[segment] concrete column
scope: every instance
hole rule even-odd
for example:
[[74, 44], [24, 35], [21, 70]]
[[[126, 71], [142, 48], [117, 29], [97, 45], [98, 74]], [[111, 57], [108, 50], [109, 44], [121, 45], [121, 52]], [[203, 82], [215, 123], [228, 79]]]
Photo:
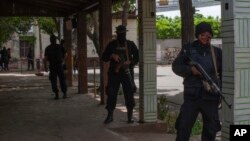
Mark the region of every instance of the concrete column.
[[70, 20], [66, 18], [67, 19], [64, 19], [63, 29], [64, 33], [63, 32], [64, 36], [64, 46], [66, 50], [67, 54], [66, 59], [66, 63], [67, 71], [66, 76], [67, 84], [68, 86], [72, 86], [73, 84], [73, 75], [72, 68], [73, 70], [72, 54], [72, 35], [71, 30], [72, 32], [72, 26], [68, 26], [66, 25], [71, 25], [71, 20]]
[[250, 44], [249, 40], [250, 34], [250, 9], [245, 7], [250, 5], [250, 1], [228, 0], [221, 0], [222, 20], [222, 37], [223, 59], [223, 85], [222, 92], [229, 104], [232, 104], [232, 109], [228, 108], [223, 102], [222, 109], [222, 141], [229, 141], [230, 125], [239, 124], [250, 125], [250, 119], [250, 84]]
[[78, 60], [78, 87], [79, 93], [88, 93], [88, 88], [87, 71], [87, 42], [86, 25], [86, 13], [84, 12], [79, 12], [77, 16], [77, 42]]
[[138, 10], [139, 20], [139, 51], [140, 55], [139, 64], [139, 92], [140, 100], [139, 98], [140, 103], [139, 107], [140, 113], [139, 117], [141, 122], [155, 122], [157, 119], [157, 102], [156, 79], [156, 41], [155, 12], [155, 4], [156, 4], [155, 0], [138, 0], [139, 12]]
[[[107, 45], [110, 40], [111, 42], [112, 36], [112, 10], [112, 0], [100, 0], [101, 3], [99, 15], [100, 26], [99, 30], [100, 34], [99, 33], [100, 37], [99, 39], [100, 41], [100, 47], [101, 53], [103, 52]], [[109, 64], [104, 62], [100, 60], [100, 79], [101, 85], [100, 83], [101, 89], [101, 104], [104, 104], [105, 102], [105, 94], [107, 83], [107, 72]]]

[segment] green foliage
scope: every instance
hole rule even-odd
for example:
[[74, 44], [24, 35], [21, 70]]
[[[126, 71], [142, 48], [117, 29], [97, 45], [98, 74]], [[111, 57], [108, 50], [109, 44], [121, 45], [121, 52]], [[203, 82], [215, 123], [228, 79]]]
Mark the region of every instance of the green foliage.
[[36, 41], [36, 37], [34, 36], [20, 36], [19, 38], [21, 39], [19, 40], [26, 41], [30, 44], [34, 45], [35, 41]]
[[32, 17], [14, 17], [10, 18], [10, 24], [11, 22], [15, 29], [15, 33], [16, 32], [20, 34], [24, 34], [28, 32], [30, 30], [34, 20]]
[[2, 44], [9, 39], [11, 35], [14, 31], [12, 27], [8, 26], [8, 22], [7, 24], [1, 17], [0, 22], [0, 46]]
[[54, 19], [50, 17], [39, 17], [38, 19], [37, 17], [38, 24], [40, 28], [40, 30], [41, 28], [43, 32], [49, 34], [55, 34], [53, 33], [58, 32], [56, 27], [57, 27]]
[[180, 38], [181, 32], [181, 18], [179, 17], [175, 17], [174, 19], [166, 17], [161, 16], [156, 18], [156, 24], [157, 38], [160, 39], [178, 38]]
[[[117, 12], [117, 11], [121, 11], [123, 3], [124, 3], [124, 0], [118, 0], [117, 2], [112, 5], [112, 11]], [[137, 9], [136, 8], [135, 4], [136, 0], [129, 0], [129, 11], [133, 11]]]
[[167, 105], [167, 100], [166, 96], [162, 95], [158, 97], [157, 102], [157, 107], [158, 113], [157, 111], [158, 115], [157, 114], [158, 119], [163, 120], [166, 118], [168, 110]]
[[0, 44], [4, 43], [5, 42], [10, 39], [11, 35], [16, 32], [16, 33], [20, 34], [24, 34], [28, 32], [29, 31], [31, 27], [33, 22], [33, 18], [31, 17], [6, 17], [2, 18], [1, 16], [0, 21]]
[[[157, 16], [156, 21], [156, 29], [157, 39], [163, 39], [180, 38], [181, 36], [181, 18], [179, 17], [171, 18], [160, 15], [161, 16]], [[194, 17], [194, 25], [196, 25], [201, 22], [204, 21], [210, 23], [212, 27], [214, 35], [213, 37], [215, 38], [219, 38], [220, 37], [221, 29], [221, 19], [218, 18], [220, 17], [204, 17], [203, 15], [199, 14], [195, 14]]]
[[[39, 27], [41, 28], [44, 33], [51, 34], [57, 32], [56, 23], [54, 19], [49, 17], [40, 17], [36, 18], [30, 17], [6, 17], [2, 18], [1, 16], [0, 21], [0, 44], [2, 44], [8, 40], [9, 40], [11, 36], [13, 33], [17, 33], [21, 35], [25, 35], [31, 28], [31, 26], [35, 24], [35, 19], [37, 19]], [[29, 41], [33, 44], [35, 40], [35, 38], [31, 36], [27, 37], [22, 36], [21, 38], [22, 38]]]
[[[178, 112], [172, 110], [172, 111], [169, 109], [167, 97], [163, 95], [162, 95], [158, 97], [157, 101], [157, 105], [158, 115], [157, 114], [158, 119], [159, 119], [165, 122], [166, 123], [167, 131], [165, 132], [172, 134], [176, 134], [175, 123], [178, 116]], [[192, 129], [191, 135], [200, 135], [202, 132], [203, 124], [201, 120], [199, 118], [195, 123]]]
[[178, 113], [176, 112], [169, 112], [166, 114], [166, 118], [164, 120], [167, 125], [167, 133], [175, 134], [176, 133], [175, 124], [176, 120], [178, 116]]
[[192, 129], [191, 135], [200, 135], [202, 132], [203, 124], [201, 120], [200, 119], [196, 120], [196, 121]]

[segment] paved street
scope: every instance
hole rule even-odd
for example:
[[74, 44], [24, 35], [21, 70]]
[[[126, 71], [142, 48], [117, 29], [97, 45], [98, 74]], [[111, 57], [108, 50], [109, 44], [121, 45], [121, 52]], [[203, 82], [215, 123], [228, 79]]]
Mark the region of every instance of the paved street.
[[[179, 105], [183, 102], [182, 97], [183, 86], [182, 81], [184, 80], [180, 77], [174, 74], [170, 65], [158, 65], [157, 70], [157, 94], [160, 95], [165, 95], [167, 96], [169, 101], [175, 104]], [[135, 69], [135, 82], [138, 87], [139, 85], [139, 69], [137, 66]], [[89, 69], [88, 72], [88, 81], [89, 79], [91, 83], [93, 83], [93, 79], [94, 69]], [[99, 83], [99, 73], [100, 73], [99, 69], [96, 69], [96, 82]]]
[[182, 104], [183, 100], [182, 98], [183, 88], [183, 83], [182, 85], [183, 78], [180, 77], [174, 74], [172, 70], [171, 66], [158, 66], [157, 69], [157, 94], [160, 95], [166, 95], [169, 101], [171, 102], [179, 105]]

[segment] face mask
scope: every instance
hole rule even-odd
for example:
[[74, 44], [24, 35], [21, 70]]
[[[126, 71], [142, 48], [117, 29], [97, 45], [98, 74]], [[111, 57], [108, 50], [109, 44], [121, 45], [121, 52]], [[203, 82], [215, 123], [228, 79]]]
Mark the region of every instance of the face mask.
[[117, 33], [117, 38], [120, 43], [124, 43], [126, 40], [126, 33]]

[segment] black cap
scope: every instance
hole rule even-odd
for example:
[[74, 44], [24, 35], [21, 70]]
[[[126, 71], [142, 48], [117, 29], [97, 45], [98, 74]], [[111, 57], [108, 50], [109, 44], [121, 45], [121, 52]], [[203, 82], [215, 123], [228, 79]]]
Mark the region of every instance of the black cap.
[[116, 27], [116, 33], [120, 33], [127, 32], [128, 31], [124, 25], [120, 25]]
[[213, 37], [213, 34], [212, 29], [210, 24], [206, 22], [203, 22], [199, 23], [197, 26], [196, 24], [195, 33], [195, 37], [198, 38], [198, 35], [202, 34], [200, 33], [209, 32]]

